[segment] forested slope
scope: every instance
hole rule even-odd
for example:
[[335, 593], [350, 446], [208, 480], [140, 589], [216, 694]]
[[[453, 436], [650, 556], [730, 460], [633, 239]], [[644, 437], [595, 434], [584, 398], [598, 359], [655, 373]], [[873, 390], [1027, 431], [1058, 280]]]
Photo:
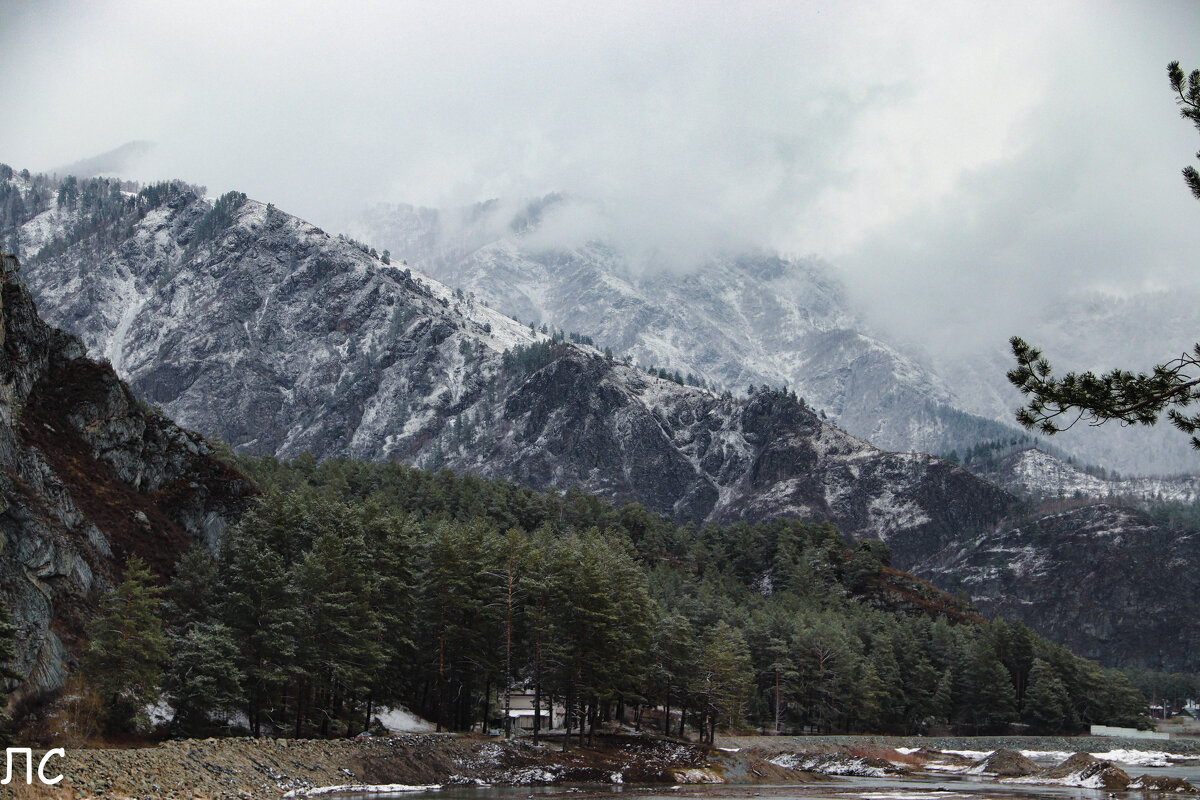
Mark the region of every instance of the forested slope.
[[[697, 528], [675, 524], [634, 504], [617, 509], [585, 493], [541, 494], [504, 482], [343, 460], [282, 462], [268, 457], [241, 462], [268, 492], [263, 502], [227, 538], [218, 561], [196, 550], [171, 584], [169, 626], [179, 640], [200, 631], [227, 642], [217, 650], [238, 654], [224, 673], [239, 675], [239, 699], [255, 732], [283, 728], [296, 734], [360, 731], [372, 706], [404, 703], [449, 729], [464, 729], [497, 713], [506, 682], [525, 685], [572, 708], [577, 731], [627, 710], [663, 705], [683, 710], [690, 730], [750, 726], [788, 730], [921, 732], [949, 727], [966, 732], [998, 731], [1022, 719], [1040, 732], [1071, 731], [1088, 722], [1133, 722], [1145, 701], [1121, 675], [1077, 658], [1020, 625], [983, 622], [968, 605], [886, 565], [890, 554], [878, 540], [847, 551], [836, 528], [794, 521]], [[193, 650], [177, 651], [170, 673], [180, 694], [198, 669]], [[191, 693], [191, 724], [220, 701]]]

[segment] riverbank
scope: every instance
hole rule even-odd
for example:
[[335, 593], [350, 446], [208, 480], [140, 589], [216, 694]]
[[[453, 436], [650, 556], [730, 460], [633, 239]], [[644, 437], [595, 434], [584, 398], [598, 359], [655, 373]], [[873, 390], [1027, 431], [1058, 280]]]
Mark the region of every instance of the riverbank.
[[[228, 739], [172, 740], [153, 747], [74, 750], [51, 762], [49, 774], [60, 771], [65, 779], [55, 787], [10, 785], [14, 798], [77, 800], [84, 798], [158, 798], [166, 800], [276, 800], [289, 793], [296, 798], [321, 787], [375, 785], [412, 786], [494, 785], [499, 786], [571, 785], [782, 784], [837, 781], [837, 776], [904, 778], [911, 775], [963, 772], [1000, 778], [991, 767], [977, 765], [975, 754], [999, 750], [1046, 754], [1089, 753], [1149, 751], [1146, 741], [1088, 737], [963, 737], [943, 738], [850, 736], [798, 737], [722, 737], [716, 749], [644, 735], [598, 736], [594, 747], [561, 748], [561, 738], [535, 746], [527, 739], [510, 741], [443, 734], [412, 734], [386, 738], [367, 737], [351, 740]], [[1192, 764], [1200, 755], [1200, 741], [1177, 740], [1152, 743], [1157, 752], [1178, 754]], [[1032, 766], [1025, 776], [1038, 780]]]
[[50, 763], [47, 773], [61, 772], [65, 780], [53, 787], [20, 787], [16, 797], [76, 800], [83, 798], [161, 798], [171, 800], [234, 798], [276, 800], [286, 793], [340, 785], [415, 785], [482, 784], [508, 785], [625, 783], [652, 784], [694, 783], [722, 779], [720, 768], [709, 761], [713, 751], [704, 746], [640, 737], [600, 737], [595, 747], [562, 750], [559, 741], [534, 746], [531, 741], [459, 737], [448, 734], [413, 734], [388, 738], [374, 737], [349, 740], [230, 739], [176, 740], [145, 748], [73, 750]]

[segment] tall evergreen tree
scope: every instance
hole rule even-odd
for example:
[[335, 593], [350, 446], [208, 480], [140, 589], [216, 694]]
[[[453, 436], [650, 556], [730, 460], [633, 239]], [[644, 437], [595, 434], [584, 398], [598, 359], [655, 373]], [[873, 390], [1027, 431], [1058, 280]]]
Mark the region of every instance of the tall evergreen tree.
[[[344, 539], [331, 530], [320, 533], [297, 570], [296, 583], [300, 593], [299, 602], [303, 612], [299, 624], [301, 660], [298, 666], [302, 680], [301, 698], [311, 701], [311, 707], [302, 710], [318, 716], [321, 735], [328, 734], [331, 721], [359, 699], [365, 700], [376, 672], [382, 664], [382, 648], [378, 634], [378, 618], [368, 604], [367, 580], [364, 573], [363, 542], [356, 536]], [[301, 730], [304, 713], [297, 712], [297, 732]]]
[[243, 675], [240, 664], [239, 647], [230, 628], [219, 622], [200, 621], [191, 625], [174, 641], [171, 663], [164, 676], [164, 689], [175, 707], [174, 726], [185, 732], [201, 731], [213, 714], [228, 714], [244, 703]]
[[1069, 699], [1066, 688], [1049, 664], [1041, 659], [1035, 659], [1031, 668], [1029, 684], [1021, 716], [1035, 734], [1050, 735], [1061, 733], [1067, 720]]
[[160, 587], [154, 585], [154, 577], [139, 556], [133, 555], [126, 561], [123, 581], [101, 599], [99, 614], [88, 627], [89, 645], [83, 659], [83, 671], [97, 688], [106, 704], [108, 727], [113, 730], [128, 730], [143, 720], [143, 707], [155, 701], [163, 667], [168, 657], [167, 639], [158, 616]]
[[743, 723], [746, 707], [752, 692], [753, 672], [748, 648], [741, 632], [722, 619], [705, 638], [699, 671], [697, 691], [703, 696], [707, 743], [713, 744], [717, 727], [723, 725], [732, 731]]
[[296, 591], [284, 559], [268, 545], [267, 538], [255, 525], [254, 515], [250, 514], [226, 534], [221, 553], [221, 602], [218, 615], [231, 632], [238, 647], [238, 667], [245, 677], [246, 710], [252, 734], [258, 737], [262, 730], [263, 713], [279, 700], [278, 693], [293, 675], [296, 621], [300, 615]]

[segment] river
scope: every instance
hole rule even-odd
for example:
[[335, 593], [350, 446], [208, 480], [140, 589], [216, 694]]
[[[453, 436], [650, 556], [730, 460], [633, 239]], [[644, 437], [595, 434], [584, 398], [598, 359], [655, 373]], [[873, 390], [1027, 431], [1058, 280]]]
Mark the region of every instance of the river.
[[[903, 776], [855, 777], [820, 776], [814, 782], [779, 785], [724, 783], [672, 786], [627, 784], [531, 786], [490, 786], [450, 785], [430, 791], [385, 792], [340, 792], [321, 795], [332, 800], [569, 800], [605, 800], [614, 795], [635, 795], [637, 800], [680, 800], [685, 797], [707, 800], [931, 800], [1107, 800], [1111, 797], [1144, 798], [1146, 794], [1137, 790], [1111, 795], [1105, 790], [1070, 786], [1020, 783], [1014, 780], [1000, 781], [991, 776], [964, 774], [965, 769], [935, 762], [926, 763], [923, 771]], [[1169, 753], [1157, 750], [1112, 749], [1091, 741], [1093, 754], [1118, 765], [1131, 776], [1152, 775], [1180, 778], [1200, 787], [1200, 753]], [[1040, 767], [1055, 766], [1071, 755], [1071, 750], [1024, 749], [1022, 753]], [[955, 753], [973, 760], [986, 756], [989, 750], [948, 750], [942, 752]], [[1045, 746], [1050, 740], [1023, 741]], [[916, 748], [900, 748], [897, 752], [904, 753]]]
[[[774, 786], [758, 784], [712, 784], [675, 787], [622, 785], [614, 786], [490, 787], [451, 786], [435, 791], [395, 793], [346, 792], [321, 796], [333, 800], [496, 800], [552, 800], [558, 795], [564, 800], [590, 800], [610, 795], [635, 795], [640, 800], [680, 800], [685, 797], [706, 800], [890, 800], [1068, 800], [1106, 800], [1111, 796], [1105, 790], [1058, 786], [1034, 786], [998, 782], [993, 779], [974, 776], [910, 776], [899, 778], [830, 778], [823, 782]], [[1142, 771], [1154, 774], [1168, 774], [1190, 780], [1200, 779], [1200, 769], [1151, 768]], [[1130, 791], [1116, 796], [1142, 798], [1144, 793]]]

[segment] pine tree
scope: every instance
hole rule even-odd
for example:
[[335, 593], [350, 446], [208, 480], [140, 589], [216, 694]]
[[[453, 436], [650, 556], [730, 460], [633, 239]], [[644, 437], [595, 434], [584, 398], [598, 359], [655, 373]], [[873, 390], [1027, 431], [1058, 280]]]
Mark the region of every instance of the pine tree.
[[[379, 621], [368, 604], [367, 582], [364, 573], [363, 543], [357, 536], [344, 538], [331, 531], [323, 531], [297, 570], [296, 582], [300, 592], [300, 604], [304, 611], [300, 626], [302, 660], [298, 663], [306, 684], [303, 688], [312, 699], [311, 711], [319, 715], [321, 735], [328, 735], [330, 722], [344, 708], [366, 697], [376, 671], [380, 667], [382, 650], [376, 631]], [[304, 715], [297, 713], [297, 730]]]
[[239, 665], [239, 647], [230, 628], [219, 622], [196, 622], [175, 643], [171, 664], [164, 677], [164, 690], [173, 702], [176, 712], [174, 724], [186, 731], [198, 730], [212, 713], [230, 713], [246, 700], [242, 686], [244, 676]]
[[1029, 724], [1033, 733], [1041, 735], [1054, 735], [1062, 732], [1067, 718], [1069, 699], [1065, 686], [1048, 663], [1041, 659], [1035, 659], [1030, 674], [1029, 684], [1021, 714], [1022, 720]]
[[160, 587], [153, 585], [154, 578], [143, 561], [135, 554], [126, 561], [124, 580], [101, 600], [99, 614], [88, 627], [89, 645], [83, 660], [83, 671], [97, 688], [107, 705], [107, 723], [111, 730], [126, 730], [143, 721], [144, 707], [155, 701], [163, 666], [168, 657], [167, 640], [158, 615]]
[[254, 527], [255, 517], [252, 513], [226, 534], [221, 553], [221, 600], [219, 617], [231, 631], [238, 648], [238, 667], [245, 677], [246, 712], [254, 736], [260, 735], [264, 710], [270, 708], [278, 690], [288, 681], [295, 652], [295, 625], [300, 614], [295, 591], [285, 560], [267, 544], [265, 535]]
[[1000, 730], [1017, 718], [1015, 694], [1009, 673], [997, 656], [992, 643], [984, 633], [976, 636], [966, 655], [966, 661], [962, 675], [962, 691], [957, 693], [961, 717], [976, 731], [985, 733]]
[[686, 695], [695, 679], [695, 666], [698, 654], [698, 650], [691, 624], [681, 614], [669, 614], [660, 618], [655, 628], [652, 656], [652, 670], [651, 675], [654, 685], [653, 698], [658, 700], [665, 706], [662, 733], [669, 734], [671, 710], [673, 706], [682, 707], [682, 701], [676, 705], [673, 701]]
[[721, 619], [705, 639], [702, 655], [697, 689], [703, 696], [707, 721], [707, 740], [710, 745], [714, 743], [716, 727], [722, 724], [730, 730], [736, 729], [744, 720], [745, 710], [752, 693], [752, 669], [748, 649], [742, 632]]
[[415, 650], [412, 635], [415, 605], [412, 569], [412, 543], [418, 535], [417, 527], [402, 517], [378, 514], [377, 509], [372, 509], [364, 526], [372, 569], [367, 578], [367, 595], [377, 620], [375, 632], [379, 649], [380, 666], [374, 673], [367, 693], [364, 730], [369, 727], [375, 704], [392, 705], [399, 703], [414, 684]]
[[214, 614], [213, 599], [218, 579], [217, 564], [206, 547], [197, 543], [185, 553], [176, 564], [174, 577], [165, 592], [162, 607], [162, 615], [169, 635], [174, 639], [180, 638], [195, 624], [213, 619]]
[[586, 728], [593, 732], [601, 709], [619, 697], [636, 698], [648, 672], [653, 608], [644, 576], [628, 546], [593, 529], [558, 540], [548, 560], [555, 583], [551, 605], [553, 631], [550, 651], [556, 667], [554, 681], [560, 695], [567, 698], [569, 726], [577, 722], [581, 738]]

